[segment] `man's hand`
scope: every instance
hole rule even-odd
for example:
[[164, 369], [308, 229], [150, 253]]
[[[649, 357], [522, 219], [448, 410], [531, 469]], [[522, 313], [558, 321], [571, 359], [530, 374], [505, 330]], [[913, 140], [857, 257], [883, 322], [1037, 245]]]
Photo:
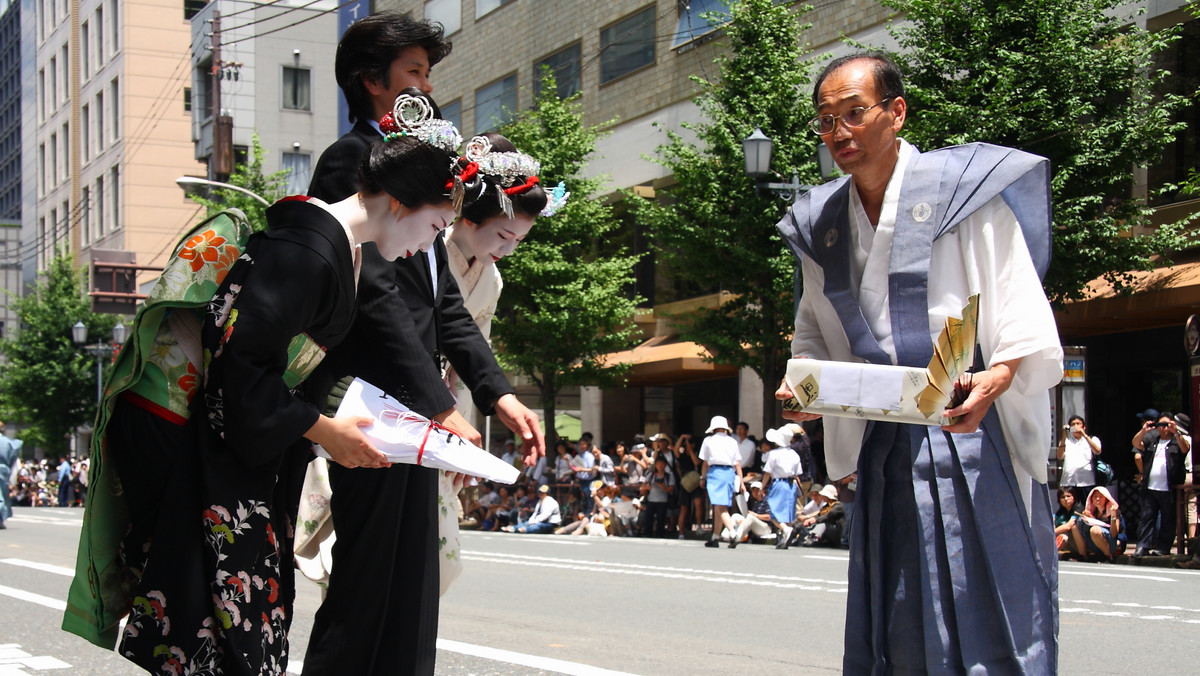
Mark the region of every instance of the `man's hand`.
[[945, 411], [947, 417], [963, 416], [957, 424], [943, 426], [942, 430], [954, 433], [971, 433], [976, 431], [983, 418], [994, 401], [1010, 387], [1014, 372], [1020, 365], [1020, 358], [1003, 362], [998, 362], [986, 371], [971, 374], [967, 397], [959, 406]]
[[[783, 413], [783, 419], [795, 422], [801, 422], [813, 420], [820, 418], [820, 414], [790, 411], [785, 410]], [[784, 378], [775, 393], [776, 400], [784, 401], [796, 397], [793, 391]]]
[[434, 416], [433, 420], [454, 432], [468, 442], [478, 447], [483, 448], [483, 442], [480, 434], [456, 409], [451, 408]]
[[537, 414], [519, 402], [513, 393], [502, 395], [495, 403], [495, 411], [501, 422], [523, 440], [521, 448], [524, 458], [524, 466], [531, 467], [536, 465], [539, 458], [545, 455], [545, 444], [544, 437]]

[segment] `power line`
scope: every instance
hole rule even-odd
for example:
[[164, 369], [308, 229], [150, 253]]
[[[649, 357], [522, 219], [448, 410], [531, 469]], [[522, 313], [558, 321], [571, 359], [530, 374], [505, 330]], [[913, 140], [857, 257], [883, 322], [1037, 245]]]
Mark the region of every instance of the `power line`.
[[239, 15], [244, 13], [253, 11], [256, 9], [272, 6], [284, 0], [270, 0], [269, 2], [261, 3], [254, 2], [251, 0], [230, 0], [236, 2], [248, 2], [252, 5], [247, 8], [222, 15], [222, 18], [228, 18]]
[[328, 10], [323, 10], [316, 12], [311, 16], [299, 20], [283, 26], [249, 36], [242, 37], [231, 41], [222, 43], [222, 47], [232, 45], [241, 42], [272, 34], [301, 24], [315, 19], [329, 13], [335, 12], [339, 9], [358, 2], [360, 0], [349, 0]]
[[[232, 32], [238, 30], [260, 23], [271, 20], [276, 19], [292, 12], [303, 10], [319, 2], [323, 2], [326, 0], [311, 0], [303, 5], [295, 7], [289, 7], [274, 15], [257, 19], [235, 26], [228, 28], [223, 28], [221, 32]], [[222, 19], [227, 18], [232, 15], [222, 15]], [[330, 10], [317, 10], [323, 13]]]

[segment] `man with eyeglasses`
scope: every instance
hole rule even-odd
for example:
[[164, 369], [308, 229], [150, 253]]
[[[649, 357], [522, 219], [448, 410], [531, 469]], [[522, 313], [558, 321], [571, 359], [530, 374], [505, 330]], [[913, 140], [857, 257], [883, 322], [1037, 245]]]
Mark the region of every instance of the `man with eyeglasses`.
[[[844, 673], [1054, 673], [1057, 668], [1057, 561], [1046, 481], [1046, 442], [1052, 438], [1048, 390], [1062, 378], [1062, 353], [1053, 316], [1039, 280], [1050, 260], [1049, 170], [1047, 160], [1011, 149], [977, 143], [921, 153], [899, 137], [908, 113], [901, 73], [888, 58], [860, 53], [831, 61], [815, 81], [814, 102], [818, 115], [810, 123], [847, 177], [817, 187], [798, 200], [777, 227], [801, 263], [805, 292], [799, 302], [792, 350], [795, 357], [925, 367], [933, 354], [933, 341], [949, 317], [959, 317], [970, 296], [979, 294], [979, 349], [966, 400], [945, 412], [960, 422], [942, 427], [865, 421], [854, 417], [827, 417], [824, 424], [830, 480], [858, 472], [857, 500], [851, 536]], [[785, 381], [776, 394], [781, 400], [794, 396]], [[785, 413], [790, 420], [809, 420], [813, 414]]]
[[1134, 436], [1132, 443], [1135, 450], [1134, 458], [1141, 478], [1139, 485], [1140, 507], [1138, 530], [1138, 545], [1134, 556], [1168, 555], [1176, 530], [1176, 511], [1173, 487], [1185, 482], [1184, 456], [1190, 451], [1190, 438], [1179, 433], [1174, 417], [1169, 411], [1157, 416], [1150, 416]]

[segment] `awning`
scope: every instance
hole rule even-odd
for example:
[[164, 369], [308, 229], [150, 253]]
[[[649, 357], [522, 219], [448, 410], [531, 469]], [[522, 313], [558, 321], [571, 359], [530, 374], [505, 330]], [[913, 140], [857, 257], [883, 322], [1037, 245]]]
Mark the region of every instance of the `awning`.
[[634, 366], [627, 372], [628, 386], [664, 386], [694, 381], [733, 377], [737, 377], [739, 369], [734, 366], [716, 364], [705, 360], [711, 355], [703, 346], [692, 342], [680, 341], [674, 336], [657, 336], [646, 341], [631, 350], [609, 353], [602, 357], [602, 362], [607, 364], [630, 363]]
[[1189, 314], [1200, 313], [1200, 261], [1158, 268], [1150, 271], [1129, 272], [1131, 293], [1120, 293], [1109, 283], [1101, 278], [1087, 284], [1084, 300], [1069, 303], [1055, 312], [1060, 334], [1066, 340], [1081, 337], [1165, 327], [1178, 325], [1181, 329]]

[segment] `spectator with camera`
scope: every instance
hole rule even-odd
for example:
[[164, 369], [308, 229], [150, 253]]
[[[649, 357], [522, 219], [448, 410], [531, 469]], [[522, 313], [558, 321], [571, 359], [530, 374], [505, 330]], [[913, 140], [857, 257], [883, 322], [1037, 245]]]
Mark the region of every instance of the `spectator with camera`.
[[1092, 487], [1100, 483], [1097, 479], [1094, 464], [1101, 452], [1101, 443], [1099, 438], [1088, 434], [1084, 418], [1074, 414], [1064, 426], [1057, 445], [1057, 457], [1062, 463], [1062, 472], [1059, 485], [1071, 489], [1077, 503], [1082, 503]]
[[676, 490], [676, 481], [673, 473], [668, 469], [666, 453], [658, 453], [655, 458], [653, 471], [647, 475], [641, 487], [643, 511], [642, 536], [660, 538], [665, 537], [668, 518], [669, 497]]
[[1165, 412], [1146, 421], [1132, 439], [1138, 471], [1141, 475], [1140, 488], [1141, 506], [1138, 533], [1138, 546], [1134, 556], [1165, 555], [1169, 552], [1175, 533], [1176, 512], [1173, 488], [1184, 482], [1184, 455], [1190, 452], [1190, 438], [1180, 434], [1172, 413]]

